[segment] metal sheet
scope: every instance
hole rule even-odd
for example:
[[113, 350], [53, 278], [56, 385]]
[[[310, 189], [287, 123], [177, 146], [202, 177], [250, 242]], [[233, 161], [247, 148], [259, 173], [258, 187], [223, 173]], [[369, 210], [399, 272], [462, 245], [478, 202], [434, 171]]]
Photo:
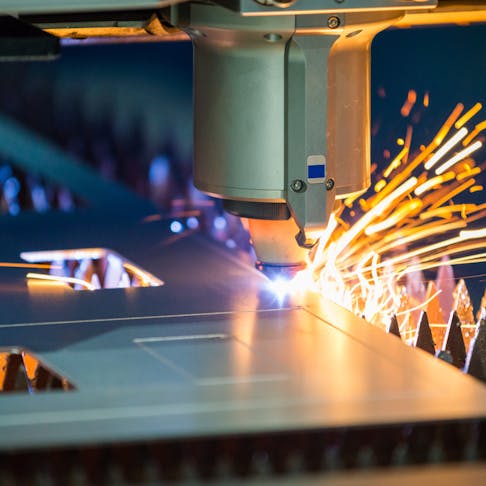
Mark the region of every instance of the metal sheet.
[[143, 223], [139, 217], [84, 214], [23, 215], [3, 219], [0, 240], [0, 256], [3, 261], [19, 261], [19, 251], [101, 246], [113, 249], [165, 281], [164, 287], [101, 290], [92, 292], [51, 292], [28, 289], [22, 269], [0, 269], [0, 347], [23, 346], [71, 381], [77, 390], [64, 393], [48, 392], [32, 396], [19, 394], [0, 397], [0, 449], [158, 438], [167, 438], [346, 426], [483, 417], [486, 411], [486, 389], [480, 383], [419, 350], [411, 348], [329, 302], [309, 294], [300, 299], [280, 301], [268, 287], [267, 280], [247, 263], [198, 235], [170, 236], [167, 222]]

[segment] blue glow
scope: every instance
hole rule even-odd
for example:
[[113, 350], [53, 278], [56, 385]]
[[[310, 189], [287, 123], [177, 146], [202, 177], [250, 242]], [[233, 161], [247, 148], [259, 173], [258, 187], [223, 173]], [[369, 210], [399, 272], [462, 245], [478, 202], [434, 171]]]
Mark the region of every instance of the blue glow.
[[160, 155], [155, 157], [152, 161], [150, 165], [149, 172], [149, 180], [151, 184], [156, 185], [161, 185], [166, 184], [169, 179], [170, 175], [170, 162], [168, 158], [164, 155]]
[[291, 280], [286, 279], [282, 278], [278, 278], [274, 280], [270, 280], [268, 286], [270, 290], [274, 293], [280, 303], [282, 303], [286, 296], [290, 293], [291, 289]]
[[226, 247], [230, 248], [231, 249], [235, 249], [237, 245], [236, 246], [236, 242], [232, 239], [227, 239], [225, 243]]
[[20, 183], [17, 178], [13, 177], [9, 177], [4, 183], [3, 188], [4, 195], [7, 200], [11, 200], [17, 196], [20, 190]]
[[224, 216], [217, 216], [214, 220], [213, 225], [214, 223], [214, 227], [218, 230], [222, 230], [226, 228], [227, 224], [227, 222]]
[[183, 227], [183, 226], [179, 221], [175, 220], [173, 221], [172, 221], [170, 225], [170, 229], [172, 232], [177, 234], [182, 232], [184, 228]]
[[18, 203], [16, 202], [14, 202], [9, 205], [9, 214], [14, 215], [18, 215], [20, 212], [20, 207]]
[[197, 218], [195, 217], [189, 217], [186, 222], [189, 229], [197, 229], [199, 226], [199, 222]]

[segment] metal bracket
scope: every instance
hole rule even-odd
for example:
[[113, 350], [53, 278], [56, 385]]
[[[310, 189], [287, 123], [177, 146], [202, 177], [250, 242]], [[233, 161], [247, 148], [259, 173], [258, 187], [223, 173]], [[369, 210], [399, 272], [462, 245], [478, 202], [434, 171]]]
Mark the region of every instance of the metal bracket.
[[[327, 73], [328, 59], [331, 47], [339, 37], [338, 35], [315, 35], [305, 32], [301, 34], [297, 31], [287, 45], [286, 60], [286, 169], [287, 202], [291, 212], [298, 225], [304, 233], [301, 238], [307, 246], [312, 243], [306, 233], [310, 230], [320, 230], [325, 226], [333, 205], [334, 191], [327, 191], [325, 186], [326, 178], [334, 176], [334, 162], [326, 160], [327, 148]], [[312, 22], [325, 25], [325, 16], [317, 16], [310, 18]], [[302, 190], [295, 190], [297, 180], [302, 182]], [[297, 17], [297, 25], [302, 24], [302, 19]]]
[[0, 16], [0, 61], [21, 61], [44, 60], [51, 60], [57, 58], [60, 52], [60, 46], [58, 38], [30, 24], [21, 21], [13, 17], [7, 16]]

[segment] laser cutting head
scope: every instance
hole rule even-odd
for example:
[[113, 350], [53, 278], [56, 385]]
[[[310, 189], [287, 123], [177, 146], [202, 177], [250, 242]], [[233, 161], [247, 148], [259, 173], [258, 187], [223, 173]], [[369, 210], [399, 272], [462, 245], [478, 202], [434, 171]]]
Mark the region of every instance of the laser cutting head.
[[[267, 8], [264, 15], [242, 14], [212, 5], [190, 4], [186, 17], [171, 20], [185, 27], [194, 43], [195, 184], [201, 191], [223, 199], [226, 210], [250, 220], [250, 230], [256, 253], [262, 267], [275, 266], [297, 268], [305, 262], [306, 250], [316, 244], [317, 236], [326, 226], [336, 198], [365, 190], [370, 184], [370, 129], [369, 47], [374, 35], [392, 23], [402, 13], [387, 9], [393, 2], [382, 1], [383, 11], [341, 13], [334, 15], [307, 15], [297, 14], [273, 15]], [[336, 2], [324, 2], [328, 6], [336, 7]]]

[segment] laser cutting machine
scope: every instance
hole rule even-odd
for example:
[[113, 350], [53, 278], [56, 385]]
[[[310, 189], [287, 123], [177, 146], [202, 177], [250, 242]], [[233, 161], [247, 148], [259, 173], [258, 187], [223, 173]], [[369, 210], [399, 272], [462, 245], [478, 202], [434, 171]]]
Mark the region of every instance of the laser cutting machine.
[[[6, 121], [0, 125], [0, 135], [10, 141], [0, 152], [63, 182], [89, 201], [89, 208], [69, 214], [22, 215], [2, 221], [0, 258], [19, 265], [0, 275], [0, 337], [4, 389], [25, 388], [31, 392], [0, 395], [0, 479], [39, 483], [48, 475], [61, 484], [156, 482], [162, 479], [192, 481], [200, 477], [235, 482], [239, 477], [271, 482], [277, 474], [294, 476], [299, 484], [310, 478], [359, 481], [436, 478], [474, 479], [486, 473], [480, 462], [486, 456], [486, 389], [481, 382], [371, 326], [335, 304], [309, 293], [277, 299], [264, 275], [198, 234], [172, 239], [166, 223], [146, 224], [155, 209], [119, 186], [101, 181], [73, 161], [68, 171], [62, 169], [65, 158], [53, 147]], [[336, 199], [365, 191], [370, 183], [370, 45], [375, 34], [389, 27], [486, 21], [486, 2], [456, 2], [428, 0], [226, 0], [211, 3], [144, 0], [31, 2], [1, 0], [0, 60], [48, 59], [59, 54], [59, 38], [191, 38], [194, 46], [194, 182], [199, 189], [221, 199], [227, 212], [247, 218], [260, 269], [268, 273], [299, 270], [327, 222]], [[147, 286], [76, 293], [59, 286], [26, 285], [23, 265], [72, 265], [89, 260], [110, 271], [113, 279], [137, 279]], [[428, 472], [411, 466], [423, 463], [456, 463]], [[366, 469], [357, 478], [347, 469]], [[409, 466], [398, 471], [387, 466]]]

